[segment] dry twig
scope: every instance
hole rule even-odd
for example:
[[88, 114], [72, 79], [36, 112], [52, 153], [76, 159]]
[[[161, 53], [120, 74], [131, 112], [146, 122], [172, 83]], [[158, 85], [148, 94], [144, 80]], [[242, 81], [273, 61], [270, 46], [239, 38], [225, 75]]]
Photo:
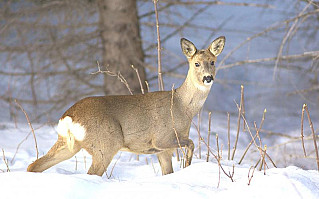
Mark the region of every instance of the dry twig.
[[2, 147], [3, 159], [3, 160], [7, 168], [7, 172], [11, 172], [10, 171], [8, 164], [8, 160], [6, 159], [4, 150]]
[[[248, 173], [248, 185], [250, 185], [251, 181], [252, 180], [255, 169], [255, 167], [251, 166]], [[252, 173], [251, 171], [252, 169]]]
[[21, 105], [16, 101], [18, 100], [15, 100], [16, 105], [17, 104], [24, 114], [27, 120], [28, 124], [31, 129], [35, 143], [36, 153], [37, 160], [38, 159], [39, 153], [38, 149], [37, 142], [34, 130], [30, 121], [28, 115]]
[[105, 173], [108, 179], [110, 179], [112, 177], [114, 169], [118, 161], [120, 160], [121, 156], [122, 153], [121, 152], [118, 158], [114, 164], [111, 170], [110, 175], [106, 174], [108, 173], [106, 171]]
[[[230, 172], [228, 173], [225, 171], [220, 162], [220, 160], [217, 155], [216, 155], [212, 152], [210, 147], [208, 147], [208, 145], [202, 137], [199, 138], [202, 140], [202, 141], [206, 146], [210, 153], [211, 153], [218, 163], [218, 165], [223, 172], [227, 177], [231, 179], [232, 182], [234, 182], [233, 175], [234, 177], [234, 167], [233, 165], [233, 170], [232, 175]], [[192, 124], [196, 127], [194, 128], [197, 128], [197, 126], [192, 120]], [[199, 134], [198, 136], [200, 136]]]
[[301, 123], [301, 138], [304, 155], [304, 157], [307, 157], [304, 143], [304, 138], [303, 129], [304, 117], [304, 113], [306, 105], [305, 103], [302, 108]]
[[[246, 119], [244, 115], [241, 115], [246, 125], [247, 129], [247, 130], [249, 133], [252, 139], [254, 144], [259, 151], [263, 152], [263, 149], [259, 146], [257, 144], [254, 138], [254, 136], [253, 136], [249, 126]], [[276, 169], [277, 167], [276, 165], [271, 158], [267, 153], [266, 151], [265, 154], [267, 157], [271, 162]], [[237, 109], [239, 109], [239, 105], [235, 102], [237, 107]], [[257, 164], [258, 166], [258, 163]]]
[[130, 88], [128, 83], [121, 73], [119, 71], [117, 74], [113, 72], [108, 70], [102, 71], [100, 65], [98, 61], [97, 62], [98, 71], [90, 73], [93, 75], [100, 73], [104, 74], [102, 73], [104, 73], [108, 75], [113, 77], [117, 77], [127, 88], [131, 95], [133, 95], [132, 90]]
[[211, 112], [209, 112], [209, 117], [208, 122], [209, 120], [208, 129], [207, 144], [208, 146], [207, 151], [207, 155], [206, 162], [209, 162], [209, 155], [210, 141], [211, 127]]
[[136, 69], [133, 64], [132, 66], [131, 64], [131, 66], [136, 73], [137, 75], [141, 90], [141, 93], [144, 94], [145, 94], [145, 93], [141, 80], [137, 67]]
[[243, 102], [242, 102], [244, 90], [244, 86], [242, 85], [241, 85], [241, 97], [240, 106], [238, 110], [238, 114], [237, 127], [237, 133], [234, 146], [232, 155], [231, 160], [233, 160], [235, 155], [236, 150], [239, 136], [240, 128], [240, 121], [242, 113]]
[[217, 152], [217, 156], [220, 161], [221, 157], [219, 146], [219, 138], [217, 133], [216, 135], [216, 140]]
[[304, 107], [305, 105], [305, 109], [307, 114], [309, 124], [312, 132], [314, 144], [315, 151], [316, 155], [316, 159], [318, 170], [319, 172], [319, 158], [318, 149], [316, 141], [316, 137], [313, 126], [310, 116], [309, 109], [308, 111], [308, 107], [305, 103]]
[[201, 117], [201, 110], [200, 110], [197, 116], [198, 121], [197, 130], [199, 136], [198, 139], [198, 156], [199, 154], [198, 158], [201, 159], [201, 135], [200, 131]]
[[228, 142], [228, 160], [230, 160], [230, 115], [227, 111], [227, 128]]
[[243, 160], [245, 156], [253, 142], [255, 142], [255, 138], [258, 137], [260, 144], [260, 148], [261, 146], [261, 140], [259, 134], [260, 131], [263, 125], [265, 119], [265, 115], [267, 111], [265, 108], [263, 114], [262, 119], [260, 125], [261, 126], [257, 129], [256, 123], [254, 123], [256, 132], [255, 136], [253, 137], [251, 141], [246, 148], [239, 162], [240, 165]]

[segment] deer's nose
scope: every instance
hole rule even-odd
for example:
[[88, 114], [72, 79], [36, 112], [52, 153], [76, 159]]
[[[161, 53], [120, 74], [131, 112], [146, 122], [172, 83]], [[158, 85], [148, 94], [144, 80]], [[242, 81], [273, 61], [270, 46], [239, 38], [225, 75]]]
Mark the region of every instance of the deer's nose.
[[203, 83], [211, 83], [214, 79], [212, 75], [208, 76], [204, 76], [203, 79]]

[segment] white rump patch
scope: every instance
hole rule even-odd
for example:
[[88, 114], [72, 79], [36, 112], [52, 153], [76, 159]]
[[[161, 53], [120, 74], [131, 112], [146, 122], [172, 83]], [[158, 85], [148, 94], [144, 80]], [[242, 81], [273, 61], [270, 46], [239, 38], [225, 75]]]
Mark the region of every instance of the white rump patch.
[[78, 123], [73, 122], [71, 117], [67, 116], [64, 118], [60, 119], [57, 127], [57, 131], [60, 136], [65, 137], [71, 139], [74, 137], [76, 141], [83, 141], [84, 137], [85, 137], [86, 131], [84, 127]]

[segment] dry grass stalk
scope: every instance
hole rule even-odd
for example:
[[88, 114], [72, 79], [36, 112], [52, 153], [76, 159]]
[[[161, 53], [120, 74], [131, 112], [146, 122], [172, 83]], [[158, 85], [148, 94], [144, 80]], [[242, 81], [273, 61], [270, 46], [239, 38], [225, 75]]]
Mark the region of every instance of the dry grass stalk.
[[179, 160], [180, 162], [179, 151], [177, 148], [175, 154], [176, 152], [176, 156], [178, 162]]
[[32, 132], [35, 143], [36, 153], [36, 157], [38, 160], [39, 153], [37, 143], [37, 141], [34, 130], [30, 121], [28, 115], [21, 105], [16, 101], [18, 100], [15, 100], [15, 102], [19, 107], [24, 114], [27, 120], [28, 124], [31, 129], [31, 133]]
[[7, 172], [11, 172], [10, 171], [8, 163], [8, 160], [6, 159], [4, 150], [2, 147], [3, 159], [3, 160], [7, 168]]
[[304, 113], [306, 105], [307, 104], [303, 104], [302, 110], [301, 121], [301, 136], [302, 146], [304, 154], [304, 157], [307, 157], [304, 143], [304, 138], [303, 129], [304, 117]]
[[264, 175], [266, 175], [266, 167], [268, 167], [265, 160], [266, 153], [267, 149], [267, 145], [265, 145], [264, 148], [264, 156], [263, 154], [264, 160], [263, 158], [264, 166]]
[[33, 132], [29, 132], [25, 138], [19, 143], [16, 149], [16, 151], [11, 161], [11, 165], [12, 164], [18, 152], [20, 147], [23, 143], [25, 141], [26, 141], [31, 134]]
[[151, 157], [151, 163], [153, 170], [155, 174], [158, 174], [159, 170], [156, 171], [153, 160]]
[[76, 163], [75, 166], [75, 171], [77, 171], [78, 165], [78, 163], [77, 156], [75, 156]]
[[230, 160], [230, 115], [227, 111], [227, 128], [228, 142], [228, 160]]
[[260, 150], [262, 147], [262, 143], [261, 138], [259, 134], [259, 130], [257, 128], [256, 122], [254, 122], [254, 126], [256, 131], [256, 135], [259, 141], [259, 146]]
[[197, 120], [198, 124], [197, 127], [197, 131], [199, 136], [198, 137], [198, 158], [201, 159], [201, 135], [200, 130], [201, 116], [201, 112], [200, 110], [197, 116], [198, 122]]
[[218, 134], [216, 134], [216, 140], [217, 152], [217, 156], [220, 161], [221, 157], [219, 146], [219, 141]]
[[209, 112], [209, 117], [208, 122], [209, 120], [208, 126], [208, 130], [207, 143], [208, 147], [207, 148], [207, 155], [206, 162], [209, 162], [209, 155], [210, 141], [211, 127], [211, 112]]
[[261, 160], [260, 157], [254, 167], [254, 168], [258, 168], [257, 167], [259, 164]]
[[319, 172], [319, 158], [318, 149], [316, 141], [316, 137], [313, 126], [310, 116], [309, 109], [308, 111], [308, 107], [305, 103], [304, 106], [307, 114], [308, 120], [312, 133], [314, 144], [315, 151], [316, 155], [316, 159], [318, 170]]
[[234, 146], [232, 155], [231, 160], [235, 159], [234, 158], [237, 146], [238, 140], [240, 129], [240, 121], [242, 113], [242, 101], [243, 97], [244, 87], [245, 86], [241, 85], [241, 98], [240, 105], [238, 109], [238, 113], [237, 128], [237, 133]]
[[107, 172], [105, 172], [106, 175], [109, 180], [113, 175], [113, 172], [116, 165], [119, 160], [120, 160], [121, 156], [122, 153], [121, 152], [118, 158], [114, 164], [111, 170], [110, 175], [107, 174]]
[[82, 149], [82, 151], [83, 156], [85, 171], [87, 169], [86, 162], [86, 156], [83, 151]]
[[220, 163], [218, 160], [219, 170], [219, 174], [218, 181], [217, 188], [219, 188], [221, 176], [221, 168]]
[[133, 64], [132, 66], [131, 64], [131, 66], [136, 73], [137, 75], [140, 86], [141, 92], [142, 94], [146, 94], [145, 93], [141, 80], [137, 67], [136, 69]]
[[243, 160], [245, 156], [253, 142], [255, 142], [256, 137], [258, 136], [260, 144], [261, 144], [261, 140], [259, 134], [260, 130], [261, 130], [265, 119], [265, 115], [267, 111], [265, 108], [263, 114], [262, 119], [260, 125], [260, 126], [257, 130], [256, 123], [254, 123], [256, 131], [256, 133], [254, 137], [253, 137], [251, 141], [246, 148], [243, 155], [242, 156], [239, 162], [240, 165]]
[[[251, 166], [248, 173], [248, 185], [252, 184], [251, 183], [251, 179], [252, 180], [255, 169], [255, 167]], [[252, 173], [251, 171], [252, 169]]]
[[[241, 107], [242, 109], [241, 110], [243, 115], [245, 116], [245, 110], [244, 95], [244, 88], [242, 84], [241, 89]], [[244, 120], [243, 122], [243, 131], [244, 133], [246, 129], [246, 125]]]
[[[252, 134], [246, 119], [245, 116], [241, 115], [243, 119], [245, 122], [247, 129], [247, 130], [249, 133], [251, 137], [252, 138], [254, 138], [254, 136]], [[260, 151], [264, 152], [262, 148], [259, 146], [257, 144], [255, 140], [255, 139], [252, 139], [255, 146], [256, 146], [256, 148]], [[276, 169], [277, 167], [276, 165], [273, 161], [269, 155], [265, 152], [265, 156], [267, 156], [267, 157], [271, 162]], [[235, 102], [237, 107], [237, 109], [239, 109], [239, 105]], [[255, 165], [257, 166], [259, 162], [258, 160], [258, 163]], [[266, 108], [265, 111], [263, 112], [266, 112]], [[258, 135], [257, 136], [258, 138]]]
[[[211, 154], [213, 155], [216, 160], [218, 164], [218, 166], [229, 179], [233, 182], [234, 182], [234, 175], [235, 171], [234, 173], [235, 168], [234, 168], [235, 166], [233, 165], [233, 169], [232, 173], [229, 172], [228, 174], [223, 167], [220, 162], [220, 158], [218, 158], [218, 156], [213, 153], [210, 147], [208, 147], [208, 145], [202, 137], [199, 138], [202, 140], [202, 141], [206, 146], [210, 153]], [[196, 126], [195, 122], [192, 121], [192, 123], [195, 127], [196, 128], [197, 128], [197, 124]], [[198, 136], [200, 136], [199, 134]]]
[[255, 139], [257, 136], [257, 134], [255, 134], [255, 135], [250, 142], [246, 148], [239, 162], [237, 163], [240, 164], [241, 164], [249, 149], [252, 144], [255, 140]]
[[262, 153], [260, 161], [261, 163], [259, 167], [259, 171], [261, 171], [261, 170], [264, 165], [264, 170], [265, 168], [265, 158], [266, 148], [266, 144], [263, 151], [262, 152], [264, 153]]
[[260, 171], [262, 166], [263, 165], [265, 156], [264, 155], [262, 148], [262, 142], [260, 137], [259, 132], [257, 128], [256, 122], [254, 120], [254, 125], [256, 132], [256, 137], [258, 138], [259, 142], [259, 147], [257, 149], [259, 150], [261, 162], [262, 163], [260, 167]]
[[147, 92], [150, 92], [149, 84], [148, 81], [145, 81], [145, 82], [147, 88]]
[[161, 47], [159, 27], [159, 20], [157, 6], [158, 0], [153, 0], [154, 4], [155, 15], [156, 19], [156, 23], [157, 37], [157, 41], [158, 57], [158, 80], [159, 90], [162, 91], [164, 90], [164, 85], [162, 75], [161, 58]]
[[[217, 155], [214, 154], [211, 149], [206, 142], [201, 136], [200, 139], [202, 140], [203, 144], [205, 144], [211, 155], [212, 154], [213, 156], [216, 160], [218, 164], [218, 165], [223, 172], [227, 177], [231, 179], [232, 182], [234, 182], [233, 176], [234, 174], [234, 167], [233, 165], [233, 170], [232, 175], [230, 172], [228, 173], [225, 171], [220, 162], [220, 160]], [[197, 128], [197, 126], [192, 120], [192, 124], [196, 127], [194, 128]]]

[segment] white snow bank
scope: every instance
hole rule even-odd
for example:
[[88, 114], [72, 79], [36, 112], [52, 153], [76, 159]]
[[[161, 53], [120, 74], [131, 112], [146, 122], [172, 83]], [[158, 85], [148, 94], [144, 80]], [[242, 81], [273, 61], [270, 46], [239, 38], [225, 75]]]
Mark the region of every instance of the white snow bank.
[[[70, 174], [70, 175], [54, 173], [36, 173], [18, 172], [0, 173], [1, 198], [5, 199], [30, 198], [57, 198], [61, 199], [68, 198], [115, 198], [119, 199], [124, 198], [226, 198], [300, 198], [315, 199], [319, 198], [319, 176], [317, 171], [305, 171], [295, 167], [290, 167], [282, 169], [269, 169], [264, 176], [263, 172], [255, 171], [250, 185], [248, 185], [248, 168], [235, 166], [234, 183], [223, 174], [221, 174], [220, 185], [217, 189], [218, 181], [219, 171], [217, 164], [197, 161], [192, 165], [173, 174], [165, 176], [156, 176], [143, 178], [143, 172], [137, 172], [135, 177], [127, 180], [115, 179], [108, 179], [104, 177], [92, 176], [84, 174]], [[231, 167], [225, 167], [226, 170], [231, 170]], [[136, 166], [129, 169], [135, 170]]]
[[[112, 173], [111, 178], [86, 175], [91, 159], [87, 152], [81, 152], [69, 160], [65, 161], [42, 173], [25, 173], [27, 167], [35, 158], [34, 142], [31, 135], [26, 141], [22, 143], [16, 156], [12, 162], [17, 146], [30, 131], [28, 126], [17, 128], [10, 124], [4, 124], [0, 130], [0, 148], [4, 149], [6, 158], [8, 161], [11, 172], [6, 172], [6, 166], [1, 152], [0, 169], [0, 199], [41, 198], [69, 199], [92, 198], [96, 199], [103, 198], [114, 198], [118, 199], [125, 198], [166, 198], [194, 198], [198, 199], [203, 198], [263, 198], [267, 199], [282, 198], [292, 198], [319, 199], [319, 172], [312, 170], [303, 170], [297, 167], [277, 168], [266, 170], [266, 175], [256, 170], [249, 186], [248, 179], [249, 165], [235, 165], [234, 182], [221, 172], [219, 181], [219, 168], [217, 163], [213, 162], [207, 163], [194, 157], [192, 165], [184, 170], [179, 168], [180, 163], [173, 159], [175, 173], [161, 177], [159, 164], [154, 156], [140, 156], [140, 161], [136, 161], [129, 152], [118, 154], [113, 160], [108, 169], [108, 175]], [[36, 131], [38, 146], [40, 150], [40, 156], [47, 152], [56, 140], [57, 135], [52, 127], [44, 127]], [[226, 161], [221, 163], [226, 172], [232, 172], [232, 162]], [[86, 165], [83, 161], [86, 156]]]

